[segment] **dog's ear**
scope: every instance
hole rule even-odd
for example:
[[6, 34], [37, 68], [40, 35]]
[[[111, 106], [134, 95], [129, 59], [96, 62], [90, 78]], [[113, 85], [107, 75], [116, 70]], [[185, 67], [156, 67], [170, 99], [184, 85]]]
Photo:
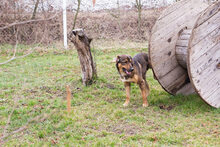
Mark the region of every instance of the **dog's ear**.
[[122, 58], [118, 55], [116, 59], [116, 63], [119, 63], [120, 62], [120, 58]]
[[128, 56], [129, 61], [132, 62], [132, 57], [130, 56]]
[[92, 38], [88, 38], [89, 44], [90, 44], [93, 39]]
[[134, 64], [134, 63], [131, 56], [128, 56], [129, 62], [133, 64]]

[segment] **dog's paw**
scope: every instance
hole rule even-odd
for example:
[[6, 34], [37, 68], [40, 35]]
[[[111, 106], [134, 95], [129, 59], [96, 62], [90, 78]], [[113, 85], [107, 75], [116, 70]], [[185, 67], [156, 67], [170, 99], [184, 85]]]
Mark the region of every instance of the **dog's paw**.
[[142, 105], [144, 107], [148, 107], [150, 105], [147, 103]]
[[126, 107], [130, 104], [125, 102], [123, 105], [125, 107]]

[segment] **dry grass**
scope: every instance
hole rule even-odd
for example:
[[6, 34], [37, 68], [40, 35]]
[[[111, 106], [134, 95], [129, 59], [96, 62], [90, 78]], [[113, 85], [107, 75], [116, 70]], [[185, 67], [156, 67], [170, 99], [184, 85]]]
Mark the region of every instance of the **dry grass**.
[[[138, 15], [137, 11], [133, 10], [120, 10], [120, 14], [118, 14], [118, 10], [107, 10], [92, 12], [80, 12], [77, 20], [76, 27], [85, 29], [85, 32], [92, 38], [97, 39], [126, 40], [139, 41], [148, 40], [150, 31], [161, 11], [160, 9], [151, 9], [143, 10], [142, 14], [141, 33], [139, 34], [137, 30], [138, 23]], [[21, 11], [18, 15], [19, 17], [15, 18], [5, 12], [0, 14], [0, 21], [4, 23], [0, 23], [0, 43], [8, 43], [12, 44], [16, 42], [16, 38], [19, 43], [28, 44], [32, 44], [41, 42], [45, 44], [49, 44], [55, 41], [61, 41], [63, 36], [61, 35], [63, 30], [62, 19], [62, 14], [60, 11], [56, 12], [52, 12], [42, 13], [38, 14], [36, 19], [47, 19], [55, 15], [56, 17], [50, 20], [44, 21], [37, 21], [20, 25], [15, 25], [2, 30], [1, 28], [9, 25], [15, 22], [21, 22], [25, 21], [30, 20], [30, 16], [26, 11]], [[74, 13], [69, 11], [67, 16], [68, 28], [69, 33], [72, 29], [73, 23]], [[118, 18], [114, 17], [115, 14]]]

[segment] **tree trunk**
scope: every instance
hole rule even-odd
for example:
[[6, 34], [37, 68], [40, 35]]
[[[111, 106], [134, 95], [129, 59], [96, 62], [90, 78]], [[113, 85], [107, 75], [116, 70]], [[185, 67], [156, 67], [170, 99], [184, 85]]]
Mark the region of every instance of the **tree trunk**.
[[77, 30], [73, 30], [73, 31], [69, 37], [70, 37], [71, 42], [73, 42], [77, 50], [79, 59], [80, 61], [81, 68], [82, 74], [82, 81], [85, 86], [92, 84], [92, 83], [97, 76], [96, 66], [94, 61], [93, 60], [93, 59], [90, 47], [90, 43], [92, 39], [88, 38], [84, 33], [82, 29], [75, 29]]
[[34, 10], [32, 16], [31, 20], [32, 19], [35, 19], [36, 14], [39, 3], [40, 0], [37, 0], [35, 4]]
[[141, 15], [142, 7], [141, 0], [136, 0], [136, 6], [138, 10], [138, 33], [140, 37], [141, 35]]

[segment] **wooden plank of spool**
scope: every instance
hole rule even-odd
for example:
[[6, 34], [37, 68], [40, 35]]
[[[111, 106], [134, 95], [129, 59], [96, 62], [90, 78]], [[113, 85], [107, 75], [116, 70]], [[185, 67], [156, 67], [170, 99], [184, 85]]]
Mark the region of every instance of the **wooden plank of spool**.
[[[178, 62], [176, 58], [176, 44], [179, 37], [179, 32], [184, 28], [193, 28], [194, 25], [200, 13], [206, 9], [208, 5], [200, 0], [184, 0], [175, 3], [175, 4], [169, 7], [164, 10], [152, 29], [152, 32], [149, 43], [149, 58], [151, 62], [153, 71], [157, 79], [161, 85], [165, 90], [171, 94], [178, 94], [176, 93], [187, 94], [191, 93], [194, 91], [192, 87], [189, 83], [189, 78], [187, 74], [187, 70], [182, 67]], [[186, 40], [189, 39], [189, 32], [185, 32], [185, 34], [181, 36], [182, 40]], [[182, 52], [186, 52], [185, 50]]]
[[[179, 64], [180, 65], [185, 69], [187, 69], [187, 65], [188, 49], [188, 45], [192, 30], [193, 29], [184, 29], [179, 32], [179, 37], [176, 44], [176, 49], [175, 56], [176, 54], [176, 59]], [[184, 37], [182, 36], [186, 36], [186, 33], [188, 37]]]
[[192, 35], [189, 43], [188, 60], [187, 65], [189, 73], [190, 81], [191, 79], [192, 84], [202, 99], [210, 105], [219, 109], [220, 105], [220, 68], [218, 67], [220, 64], [220, 2], [207, 8], [204, 12], [198, 19], [192, 31]]

